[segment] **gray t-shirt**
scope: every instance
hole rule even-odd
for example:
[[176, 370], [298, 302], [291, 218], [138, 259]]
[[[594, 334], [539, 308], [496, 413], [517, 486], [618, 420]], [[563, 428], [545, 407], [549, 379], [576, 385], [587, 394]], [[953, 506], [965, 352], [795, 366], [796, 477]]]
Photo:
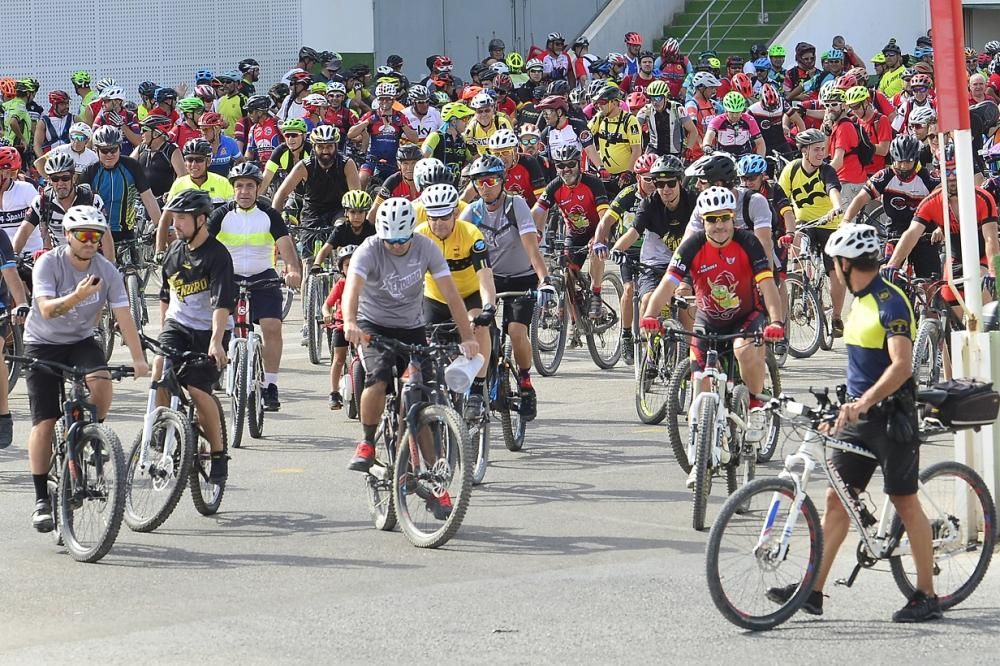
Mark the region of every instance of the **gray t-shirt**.
[[364, 279], [365, 285], [359, 297], [358, 319], [380, 326], [407, 329], [415, 329], [424, 326], [423, 305], [424, 277], [427, 272], [436, 280], [450, 275], [450, 270], [441, 251], [432, 240], [416, 233], [406, 254], [398, 257], [388, 251], [381, 240], [374, 236], [367, 238], [353, 254], [348, 271]]
[[[87, 270], [81, 272], [74, 269], [70, 262], [69, 245], [62, 245], [44, 254], [33, 267], [33, 298], [32, 307], [25, 324], [24, 342], [36, 344], [72, 344], [93, 336], [101, 311], [107, 302], [114, 308], [128, 307], [128, 298], [121, 275], [113, 264], [99, 253], [93, 257]], [[46, 319], [40, 313], [37, 297], [59, 298], [74, 292], [78, 284], [87, 274], [101, 277], [100, 288], [93, 296], [77, 304], [61, 317]]]
[[[752, 231], [765, 228], [771, 229], [772, 215], [770, 205], [766, 197], [757, 192], [751, 192], [743, 187], [736, 188], [736, 217], [734, 222], [736, 229], [745, 228]], [[690, 228], [695, 231], [704, 231], [704, 224], [700, 213], [696, 210], [693, 214], [690, 221]], [[751, 221], [745, 223], [743, 214], [745, 206], [744, 201], [746, 196], [751, 196], [748, 209]]]
[[495, 211], [489, 212], [481, 199], [468, 206], [462, 213], [460, 218], [477, 226], [482, 233], [487, 244], [491, 267], [495, 276], [502, 277], [521, 277], [535, 273], [534, 269], [520, 237], [531, 234], [537, 235], [537, 229], [529, 208], [523, 197], [508, 194], [505, 203]]

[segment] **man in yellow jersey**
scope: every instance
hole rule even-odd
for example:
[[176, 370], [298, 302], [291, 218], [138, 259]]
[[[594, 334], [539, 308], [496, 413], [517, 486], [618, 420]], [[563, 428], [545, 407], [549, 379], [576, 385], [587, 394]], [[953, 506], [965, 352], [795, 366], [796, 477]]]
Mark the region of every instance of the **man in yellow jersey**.
[[879, 83], [879, 88], [890, 100], [903, 91], [906, 85], [902, 77], [906, 69], [901, 57], [901, 50], [893, 39], [883, 48], [882, 53], [885, 58], [883, 74]]
[[[182, 191], [192, 189], [207, 191], [215, 206], [234, 200], [234, 189], [226, 177], [210, 172], [208, 169], [213, 153], [212, 145], [205, 139], [200, 137], [189, 140], [182, 148], [182, 155], [187, 174], [175, 180], [166, 197], [166, 201], [172, 201], [175, 196]], [[159, 222], [156, 240], [157, 251], [166, 250], [169, 229], [173, 217], [170, 212], [164, 210]]]
[[238, 71], [229, 71], [219, 74], [217, 78], [222, 84], [219, 97], [215, 103], [215, 109], [227, 122], [223, 133], [230, 138], [235, 138], [235, 130], [237, 122], [244, 116], [244, 109], [247, 98], [240, 92], [240, 84], [241, 76]]
[[589, 124], [601, 161], [602, 170], [601, 176], [610, 197], [616, 195], [622, 185], [627, 184], [626, 179], [631, 179], [631, 171], [641, 152], [642, 134], [640, 125], [635, 116], [622, 110], [620, 106], [621, 91], [617, 86], [607, 85], [598, 92], [593, 101], [597, 111]]
[[494, 100], [487, 92], [480, 92], [471, 100], [470, 105], [475, 113], [475, 117], [469, 124], [465, 131], [465, 140], [468, 145], [475, 147], [479, 155], [487, 154], [489, 137], [500, 128], [513, 129], [505, 114], [497, 114]]

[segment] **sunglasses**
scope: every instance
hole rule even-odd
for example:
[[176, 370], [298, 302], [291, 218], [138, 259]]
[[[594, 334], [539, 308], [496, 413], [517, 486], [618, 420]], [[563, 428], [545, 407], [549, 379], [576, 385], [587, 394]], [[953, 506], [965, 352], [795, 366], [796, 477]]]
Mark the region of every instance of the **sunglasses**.
[[120, 151], [120, 147], [117, 146], [113, 147], [98, 147], [98, 153], [108, 155], [117, 153]]
[[185, 156], [183, 159], [184, 162], [207, 162], [208, 158], [201, 156]]
[[943, 170], [943, 174], [948, 178], [952, 178], [956, 176], [957, 171], [953, 168], [949, 169], [945, 169]]
[[664, 101], [666, 99], [665, 96], [659, 95], [657, 96], [650, 96], [649, 99], [650, 101], [655, 103]]
[[545, 73], [543, 68], [534, 67], [527, 70], [526, 69], [527, 73], [537, 73], [541, 74]]
[[928, 126], [926, 125], [928, 124], [910, 122], [909, 125], [911, 129], [922, 129]]
[[411, 238], [409, 237], [402, 239], [383, 239], [383, 242], [391, 246], [400, 246], [404, 245], [409, 242], [410, 242]]
[[484, 187], [492, 187], [498, 185], [503, 181], [498, 177], [486, 177], [484, 178], [479, 178], [474, 181], [476, 185]]
[[286, 132], [283, 136], [287, 139], [295, 139], [302, 138], [303, 134], [296, 132]]
[[493, 149], [488, 152], [497, 157], [513, 157], [516, 153], [516, 148], [504, 148], [502, 149]]
[[533, 146], [539, 143], [539, 139], [534, 137], [530, 138], [523, 138], [519, 141], [522, 145]]
[[452, 219], [453, 213], [451, 213], [444, 215], [433, 215], [428, 212], [428, 219], [432, 221], [449, 221]]
[[95, 230], [76, 230], [71, 232], [72, 236], [78, 241], [82, 243], [91, 243], [95, 244], [100, 243], [103, 237], [103, 232]]
[[642, 182], [646, 184], [654, 183], [654, 178], [650, 176], [640, 176], [639, 179]]
[[64, 175], [52, 175], [47, 178], [51, 182], [68, 182], [73, 180], [73, 174], [68, 173]]
[[728, 222], [734, 219], [734, 214], [730, 213], [724, 213], [720, 214], [709, 214], [703, 215], [703, 220], [705, 224], [716, 224]]
[[917, 87], [912, 87], [911, 90], [914, 93], [925, 93], [929, 91], [928, 87], [924, 86], [921, 86]]
[[824, 107], [829, 109], [840, 108], [844, 105], [843, 104], [839, 102], [825, 102], [827, 103], [823, 103]]
[[81, 134], [71, 134], [70, 139], [74, 141], [78, 141], [82, 142], [87, 140], [88, 136]]
[[561, 170], [572, 170], [579, 167], [579, 162], [575, 161], [556, 162], [555, 165], [556, 169]]
[[672, 179], [658, 179], [654, 180], [655, 186], [657, 189], [670, 188], [676, 187], [679, 183], [679, 179], [674, 178]]

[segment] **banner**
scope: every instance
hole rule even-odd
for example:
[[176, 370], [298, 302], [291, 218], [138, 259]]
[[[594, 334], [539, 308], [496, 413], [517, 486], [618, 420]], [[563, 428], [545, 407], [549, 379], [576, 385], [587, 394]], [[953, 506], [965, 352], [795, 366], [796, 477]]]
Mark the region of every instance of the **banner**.
[[968, 101], [968, 74], [965, 67], [964, 47], [965, 43], [962, 4], [961, 0], [930, 0], [934, 55], [935, 91], [939, 131], [944, 132], [959, 129], [970, 129]]

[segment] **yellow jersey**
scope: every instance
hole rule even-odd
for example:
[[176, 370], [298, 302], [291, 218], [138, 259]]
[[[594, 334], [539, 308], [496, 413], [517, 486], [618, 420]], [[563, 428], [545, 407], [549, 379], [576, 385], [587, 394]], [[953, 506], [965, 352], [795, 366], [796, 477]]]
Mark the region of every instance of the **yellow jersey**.
[[[432, 240], [441, 251], [447, 262], [460, 296], [464, 299], [478, 292], [480, 287], [477, 272], [483, 268], [489, 266], [487, 246], [480, 230], [474, 224], [456, 219], [455, 228], [445, 240], [440, 239], [432, 231], [428, 222], [417, 226], [415, 232]], [[435, 281], [428, 273], [425, 279], [425, 297], [442, 303], [446, 302]]]
[[[790, 162], [782, 171], [778, 179], [778, 184], [787, 196], [798, 223], [806, 223], [814, 221], [828, 214], [833, 206], [829, 193], [833, 189], [840, 189], [840, 183], [835, 170], [825, 162], [811, 174], [806, 174], [801, 158]], [[835, 229], [839, 227], [841, 216], [837, 217], [817, 227], [825, 229]]]
[[488, 125], [484, 126], [474, 119], [470, 122], [465, 131], [464, 136], [466, 144], [470, 147], [474, 146], [480, 155], [486, 154], [488, 147], [488, 141], [490, 136], [500, 129], [513, 129], [505, 114], [495, 112], [493, 120]]
[[195, 184], [189, 175], [184, 176], [175, 180], [166, 197], [168, 202], [179, 192], [190, 189], [196, 189], [208, 192], [214, 204], [218, 205], [234, 199], [234, 191], [228, 179], [218, 174], [208, 172], [206, 181], [200, 186]]
[[588, 124], [603, 165], [612, 174], [619, 174], [629, 170], [632, 150], [633, 146], [641, 146], [642, 134], [640, 124], [634, 115], [622, 111], [612, 120], [599, 111]]
[[[428, 222], [428, 218], [425, 207], [419, 199], [419, 198], [411, 202], [415, 215], [416, 224], [421, 225]], [[457, 207], [456, 216], [460, 216], [463, 211], [470, 205], [464, 201], [460, 200]]]

